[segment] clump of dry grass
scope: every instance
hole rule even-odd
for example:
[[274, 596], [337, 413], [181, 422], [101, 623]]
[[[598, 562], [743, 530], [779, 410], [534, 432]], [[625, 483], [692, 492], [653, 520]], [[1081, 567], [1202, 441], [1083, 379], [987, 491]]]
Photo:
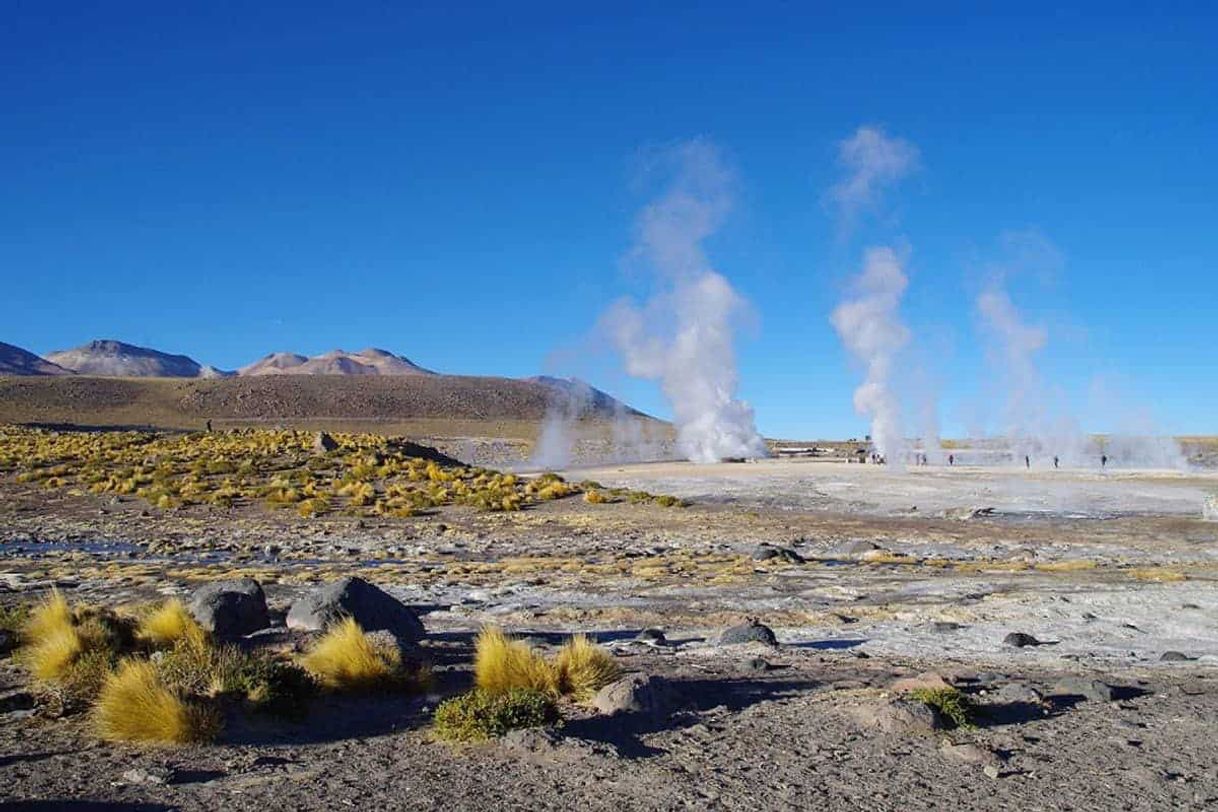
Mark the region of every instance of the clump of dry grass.
[[185, 640], [199, 646], [206, 640], [206, 633], [180, 599], [173, 598], [143, 618], [138, 626], [136, 634], [137, 638], [150, 645], [158, 647], [171, 646], [181, 640]]
[[382, 643], [367, 635], [354, 619], [346, 618], [329, 629], [300, 660], [300, 665], [322, 686], [330, 690], [348, 692], [394, 689], [420, 689], [429, 681], [426, 668], [413, 669], [402, 660], [401, 653], [395, 645]]
[[125, 660], [103, 685], [94, 709], [94, 723], [99, 736], [107, 741], [164, 744], [178, 744], [209, 741], [219, 732], [219, 717], [213, 710], [186, 700], [164, 684], [154, 665], [146, 661]]
[[510, 638], [498, 627], [486, 627], [481, 631], [476, 640], [474, 667], [476, 686], [486, 694], [500, 694], [516, 689], [524, 689], [551, 695], [558, 695], [558, 682], [556, 670], [539, 654], [522, 641]]
[[554, 663], [560, 693], [568, 695], [581, 702], [591, 699], [600, 689], [616, 680], [622, 672], [611, 654], [597, 645], [585, 635], [579, 633], [566, 642], [557, 654]]
[[35, 644], [44, 639], [72, 626], [72, 611], [67, 601], [57, 589], [53, 589], [46, 599], [37, 605], [30, 614], [24, 630], [25, 638]]

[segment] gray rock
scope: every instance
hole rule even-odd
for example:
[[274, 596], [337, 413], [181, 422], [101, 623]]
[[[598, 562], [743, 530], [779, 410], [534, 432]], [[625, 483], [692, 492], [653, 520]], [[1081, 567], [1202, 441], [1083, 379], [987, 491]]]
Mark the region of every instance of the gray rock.
[[764, 672], [772, 670], [773, 666], [764, 658], [756, 657], [748, 660], [746, 664], [749, 669], [756, 672]]
[[736, 626], [730, 627], [722, 632], [718, 641], [718, 645], [732, 645], [756, 642], [772, 647], [777, 646], [777, 641], [773, 631], [769, 627], [754, 620]]
[[656, 677], [635, 673], [626, 676], [602, 688], [594, 697], [592, 703], [595, 708], [604, 715], [630, 714], [640, 714], [659, 719], [667, 715], [670, 696], [664, 681]]
[[993, 694], [994, 698], [1001, 703], [1014, 704], [1040, 704], [1043, 700], [1043, 695], [1034, 688], [1024, 683], [1015, 682], [1004, 685]]
[[167, 767], [152, 766], [146, 768], [136, 767], [126, 771], [122, 776], [124, 781], [130, 784], [163, 785], [171, 783], [176, 776], [175, 770]]
[[947, 760], [955, 763], [980, 765], [993, 763], [996, 759], [994, 753], [975, 744], [971, 743], [956, 744], [946, 739], [940, 746], [940, 751]]
[[333, 623], [346, 617], [351, 617], [366, 631], [388, 631], [402, 643], [420, 640], [425, 633], [422, 623], [410, 608], [379, 588], [358, 577], [345, 577], [307, 594], [292, 603], [285, 622], [289, 628], [306, 631], [321, 631]]
[[776, 559], [780, 559], [788, 563], [803, 563], [805, 559], [794, 550], [786, 547], [778, 547], [767, 544], [761, 544], [756, 548], [752, 554], [752, 559], [756, 561], [767, 561]]
[[1202, 515], [1205, 520], [1210, 521], [1218, 521], [1218, 495], [1210, 495], [1205, 500], [1202, 507]]
[[825, 555], [830, 556], [858, 556], [873, 551], [881, 549], [878, 545], [866, 540], [856, 540], [840, 543], [829, 548], [825, 551]]
[[315, 434], [313, 446], [314, 453], [323, 454], [337, 450], [339, 444], [329, 434], [323, 431], [320, 431]]
[[1117, 690], [1112, 686], [1097, 680], [1080, 677], [1066, 677], [1057, 681], [1049, 690], [1049, 695], [1055, 697], [1080, 696], [1093, 701], [1111, 702], [1117, 698]]
[[854, 717], [865, 726], [873, 728], [885, 733], [897, 735], [923, 735], [947, 728], [944, 720], [935, 709], [921, 702], [902, 699], [894, 699], [882, 703], [862, 705], [854, 710]]
[[948, 633], [960, 630], [963, 626], [959, 623], [948, 621], [934, 621], [929, 626], [930, 631], [937, 633]]
[[1018, 648], [1031, 647], [1042, 645], [1042, 641], [1029, 634], [1021, 632], [1011, 632], [1004, 637], [1003, 642], [1006, 645]]
[[983, 773], [988, 777], [995, 780], [999, 778], [1001, 774], [999, 767], [995, 764], [987, 764], [983, 769]]
[[18, 639], [16, 634], [8, 630], [0, 629], [0, 656], [6, 656], [16, 649], [18, 644]]
[[1184, 662], [1197, 660], [1197, 658], [1175, 650], [1164, 651], [1159, 660], [1166, 662]]
[[206, 584], [195, 592], [189, 607], [192, 614], [201, 626], [221, 638], [234, 638], [253, 633], [269, 626], [269, 618], [264, 591], [256, 580], [245, 578], [234, 581], [225, 581]]
[[15, 712], [28, 711], [34, 708], [36, 703], [34, 695], [24, 690], [10, 690], [0, 694], [0, 714], [9, 714]]
[[663, 631], [657, 628], [645, 628], [635, 638], [636, 642], [642, 643], [653, 646], [666, 646], [667, 642], [666, 637]]

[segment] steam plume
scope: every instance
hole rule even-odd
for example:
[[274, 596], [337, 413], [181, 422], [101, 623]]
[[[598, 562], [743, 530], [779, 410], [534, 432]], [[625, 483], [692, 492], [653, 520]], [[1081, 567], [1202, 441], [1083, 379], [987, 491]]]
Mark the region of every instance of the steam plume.
[[858, 128], [852, 136], [839, 143], [839, 162], [846, 171], [846, 176], [829, 190], [828, 200], [837, 207], [844, 224], [849, 226], [861, 212], [878, 207], [882, 192], [916, 170], [920, 162], [919, 150], [913, 144], [900, 138], [887, 136], [880, 127], [864, 125]]
[[674, 414], [680, 452], [693, 462], [708, 463], [728, 458], [765, 456], [765, 445], [755, 426], [752, 408], [736, 397], [738, 382], [734, 351], [734, 330], [747, 304], [724, 277], [712, 269], [702, 247], [703, 241], [717, 230], [731, 207], [731, 176], [714, 147], [700, 140], [680, 145], [669, 157], [676, 169], [670, 186], [661, 197], [644, 208], [639, 219], [635, 253], [655, 270], [659, 289], [642, 308], [629, 301], [618, 302], [603, 316], [602, 325], [623, 357], [629, 375], [659, 381]]
[[856, 295], [838, 306], [831, 315], [831, 322], [851, 355], [866, 368], [865, 380], [854, 392], [854, 407], [859, 414], [870, 418], [872, 438], [876, 451], [893, 463], [901, 463], [904, 449], [904, 437], [901, 426], [901, 407], [892, 383], [893, 367], [897, 355], [909, 340], [909, 331], [900, 320], [899, 305], [907, 283], [901, 260], [891, 248], [881, 247], [867, 250], [862, 272], [855, 280]]

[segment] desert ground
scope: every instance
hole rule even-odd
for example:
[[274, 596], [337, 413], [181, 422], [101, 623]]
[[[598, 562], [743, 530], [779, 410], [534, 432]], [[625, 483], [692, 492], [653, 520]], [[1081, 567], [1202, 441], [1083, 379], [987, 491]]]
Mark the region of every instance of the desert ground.
[[[1218, 702], [1218, 523], [1202, 518], [1202, 504], [1218, 490], [1218, 472], [929, 466], [909, 469], [800, 458], [699, 466], [683, 463], [618, 464], [557, 472], [606, 497], [524, 501], [519, 510], [481, 510], [455, 502], [400, 516], [358, 509], [334, 497], [323, 511], [286, 510], [243, 496], [212, 503], [164, 495], [166, 501], [20, 476], [20, 463], [0, 473], [0, 599], [6, 607], [42, 600], [53, 586], [73, 603], [118, 605], [189, 595], [206, 582], [252, 576], [264, 587], [275, 626], [298, 596], [342, 575], [361, 575], [414, 609], [427, 632], [414, 650], [433, 665], [435, 681], [425, 693], [369, 696], [318, 695], [303, 718], [233, 718], [214, 743], [162, 748], [102, 742], [86, 714], [49, 713], [17, 653], [0, 661], [0, 800], [17, 808], [329, 809], [343, 806], [432, 809], [1197, 809], [1218, 807], [1218, 746], [1211, 732]], [[616, 714], [568, 701], [560, 725], [463, 746], [437, 740], [431, 719], [438, 702], [470, 686], [474, 634], [492, 624], [549, 652], [574, 631], [590, 633], [627, 673], [651, 677], [645, 702]], [[906, 698], [909, 687], [946, 685], [959, 690], [972, 707], [970, 724], [954, 726]], [[753, 620], [773, 630], [775, 641], [729, 642], [722, 632]]]

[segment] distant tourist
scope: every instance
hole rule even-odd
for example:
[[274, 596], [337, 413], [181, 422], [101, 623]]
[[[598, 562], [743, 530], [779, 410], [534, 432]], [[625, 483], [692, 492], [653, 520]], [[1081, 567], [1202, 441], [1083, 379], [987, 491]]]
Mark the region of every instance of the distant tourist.
[[1101, 464], [1102, 468], [1106, 468], [1106, 465], [1108, 461], [1108, 457], [1106, 454], [1101, 456]]
[[1053, 458], [1053, 464], [1055, 469], [1059, 469], [1059, 457], [1055, 455]]
[[949, 466], [954, 466], [954, 454], [949, 454], [948, 460], [949, 464]]
[[1029, 455], [1025, 455], [1025, 467], [1029, 469], [1030, 469], [1030, 457]]

